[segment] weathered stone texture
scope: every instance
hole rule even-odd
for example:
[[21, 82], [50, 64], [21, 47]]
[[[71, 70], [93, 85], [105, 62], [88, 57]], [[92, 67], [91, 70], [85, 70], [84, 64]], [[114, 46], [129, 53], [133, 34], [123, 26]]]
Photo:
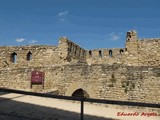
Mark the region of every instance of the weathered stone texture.
[[[76, 65], [68, 65], [49, 67], [30, 68], [12, 69], [7, 69], [1, 70], [0, 79], [0, 86], [9, 88], [18, 89], [25, 89], [25, 90], [41, 92], [47, 91], [51, 92], [52, 91], [58, 91], [58, 95], [66, 95], [71, 96], [75, 90], [81, 88], [86, 91], [89, 95], [89, 97], [96, 98], [102, 98], [116, 100], [121, 100], [136, 101], [145, 102], [160, 103], [160, 68], [154, 67], [155, 68], [145, 67], [134, 67], [115, 65], [91, 65], [93, 66], [78, 64]], [[45, 73], [45, 86], [43, 90], [42, 85], [33, 85], [33, 89], [30, 89], [30, 76], [32, 69], [46, 72]], [[115, 82], [112, 83], [112, 76], [114, 75]]]
[[138, 59], [139, 65], [143, 65], [156, 66], [160, 66], [160, 39], [148, 39], [150, 40], [146, 39], [142, 39], [139, 41], [138, 52]]
[[[32, 46], [4, 47], [0, 47], [0, 87], [19, 89], [30, 91], [39, 92], [53, 92], [54, 94], [65, 95], [71, 96], [77, 89], [82, 89], [88, 93], [89, 97], [95, 98], [117, 100], [123, 100], [143, 102], [160, 103], [160, 39], [138, 39], [136, 31], [128, 31], [126, 39], [126, 44], [125, 48], [102, 49], [90, 50], [86, 50], [77, 45], [71, 41], [64, 37], [60, 39], [58, 46], [46, 46], [40, 45]], [[42, 85], [33, 85], [32, 89], [30, 88], [31, 76], [31, 72], [35, 70], [45, 72], [45, 76], [44, 89], [43, 89]]]
[[115, 64], [115, 63], [128, 65], [131, 66], [160, 66], [160, 39], [139, 39], [137, 36], [137, 35], [136, 31], [131, 31], [127, 32], [125, 48], [120, 48], [106, 49], [88, 50], [86, 59], [88, 64]]
[[76, 62], [86, 62], [86, 55], [85, 50], [76, 44], [64, 37], [62, 38], [60, 38], [59, 44], [59, 48], [61, 51], [61, 57], [64, 61], [73, 63]]
[[115, 63], [122, 64], [122, 57], [124, 53], [125, 49], [124, 48], [120, 49], [122, 48], [114, 48], [112, 49], [104, 49], [92, 50], [92, 55], [89, 54], [89, 52], [90, 50], [87, 51], [87, 63], [90, 64], [113, 64]]
[[[60, 52], [58, 47], [50, 46], [25, 46], [21, 47], [18, 46], [14, 47], [1, 47], [0, 50], [1, 57], [0, 58], [0, 63], [1, 61], [0, 67], [3, 68], [16, 68], [28, 66], [32, 67], [34, 66], [36, 67], [40, 66], [44, 66], [53, 65], [53, 63], [58, 64], [62, 63], [61, 62], [60, 55], [61, 52]], [[11, 56], [13, 52], [17, 54], [16, 63], [13, 63]], [[30, 52], [32, 53], [32, 57], [30, 61], [27, 60], [27, 56], [28, 52]]]

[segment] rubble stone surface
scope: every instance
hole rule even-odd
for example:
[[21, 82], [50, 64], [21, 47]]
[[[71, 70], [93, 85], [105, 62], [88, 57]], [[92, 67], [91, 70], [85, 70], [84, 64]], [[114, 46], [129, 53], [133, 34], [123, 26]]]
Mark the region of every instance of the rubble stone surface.
[[[91, 98], [95, 98], [115, 100], [125, 100], [130, 101], [141, 102], [160, 103], [160, 39], [138, 39], [136, 31], [128, 31], [126, 38], [125, 48], [102, 49], [90, 50], [86, 50], [64, 37], [60, 38], [58, 46], [35, 45], [33, 46], [0, 46], [0, 87], [15, 89], [38, 92], [51, 92], [55, 93], [59, 95], [63, 95], [72, 96], [76, 90], [81, 89], [85, 91]], [[30, 86], [31, 82], [31, 72], [35, 70], [45, 72], [44, 83], [44, 90], [42, 85], [35, 85], [31, 88]]]

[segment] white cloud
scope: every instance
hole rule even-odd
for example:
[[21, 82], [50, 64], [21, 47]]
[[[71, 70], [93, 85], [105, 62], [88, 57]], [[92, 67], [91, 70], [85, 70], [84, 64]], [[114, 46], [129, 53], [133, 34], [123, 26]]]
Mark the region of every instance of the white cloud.
[[120, 39], [122, 34], [124, 33], [117, 33], [113, 32], [108, 34], [107, 33], [107, 38], [108, 36], [111, 41], [116, 41]]
[[29, 44], [34, 44], [38, 42], [37, 40], [33, 40], [29, 41]]
[[20, 42], [18, 43], [23, 42], [26, 40], [23, 38], [18, 38], [17, 37], [16, 42]]
[[65, 21], [66, 17], [68, 13], [68, 11], [66, 11], [58, 13], [58, 19], [61, 21]]
[[68, 11], [66, 11], [58, 13], [58, 16], [61, 17], [66, 15], [67, 13], [68, 15]]

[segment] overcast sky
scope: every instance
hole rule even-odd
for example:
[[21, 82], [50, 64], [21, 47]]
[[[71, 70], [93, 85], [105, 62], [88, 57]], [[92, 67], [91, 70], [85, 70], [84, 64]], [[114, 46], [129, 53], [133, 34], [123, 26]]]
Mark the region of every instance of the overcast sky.
[[75, 42], [85, 49], [108, 48], [123, 48], [125, 44], [126, 32], [130, 30], [135, 29], [138, 33], [139, 38], [160, 38], [160, 0], [0, 0], [0, 46], [8, 45], [10, 46], [15, 45], [19, 46], [20, 45], [43, 44], [52, 45], [58, 45], [58, 40], [61, 36], [65, 36], [71, 40]]

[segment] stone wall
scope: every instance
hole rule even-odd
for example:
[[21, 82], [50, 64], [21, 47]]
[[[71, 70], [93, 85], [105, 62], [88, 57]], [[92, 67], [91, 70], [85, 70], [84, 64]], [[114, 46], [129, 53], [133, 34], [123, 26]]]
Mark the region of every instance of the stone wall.
[[152, 38], [148, 39], [139, 39], [137, 36], [137, 35], [136, 31], [132, 30], [134, 31], [128, 31], [126, 37], [126, 39], [125, 48], [117, 48], [107, 49], [103, 49], [87, 50], [86, 59], [88, 64], [122, 64], [132, 66], [160, 66], [160, 40], [159, 38], [157, 39]]
[[156, 66], [160, 66], [160, 39], [141, 39], [139, 40], [138, 49], [138, 61], [140, 66], [143, 65]]
[[[40, 92], [55, 92], [61, 95], [66, 95], [71, 96], [78, 89], [82, 89], [86, 91], [91, 98], [95, 98], [115, 100], [124, 100], [131, 101], [156, 103], [160, 103], [160, 68], [156, 67], [136, 67], [116, 65], [91, 65], [78, 64], [74, 65], [64, 65], [49, 67], [42, 67], [28, 68], [30, 67], [16, 69], [12, 68], [13, 69], [0, 69], [0, 87], [3, 87], [15, 89], [21, 89], [29, 91]], [[33, 85], [32, 90], [30, 87], [31, 71], [36, 70], [45, 72], [45, 79], [44, 90], [41, 85]]]
[[80, 62], [86, 62], [86, 51], [78, 45], [76, 44], [64, 37], [62, 37], [61, 39], [60, 37], [59, 46], [60, 50], [61, 48], [62, 54], [62, 59], [65, 61], [71, 62], [72, 63], [77, 62], [75, 63]]
[[[30, 91], [39, 92], [53, 92], [60, 95], [66, 95], [71, 96], [77, 89], [82, 89], [92, 98], [135, 101], [142, 102], [160, 103], [160, 39], [138, 39], [136, 31], [127, 32], [125, 48], [101, 49], [90, 50], [86, 50], [64, 37], [60, 38], [58, 46], [46, 46], [42, 45], [28, 46], [17, 46], [13, 47], [5, 46], [0, 47], [0, 87], [19, 89]], [[42, 85], [33, 85], [33, 88], [30, 87], [31, 79], [31, 72], [35, 70], [45, 72], [45, 77], [44, 90]]]
[[[160, 39], [138, 39], [136, 31], [129, 31], [128, 33], [127, 31], [126, 43], [125, 48], [100, 49], [90, 50], [86, 50], [71, 41], [64, 37], [60, 38], [58, 46], [45, 46], [41, 45], [31, 46], [22, 46], [10, 47], [4, 46], [6, 47], [0, 47], [0, 67], [16, 67], [31, 66], [29, 67], [36, 66], [47, 66], [59, 64], [67, 64], [82, 63], [86, 63], [90, 65], [93, 64], [123, 64], [131, 66], [160, 66]], [[14, 57], [16, 57], [16, 62], [13, 61]], [[30, 54], [32, 58], [28, 58]]]
[[122, 62], [122, 57], [124, 53], [125, 49], [123, 48], [115, 48], [111, 49], [104, 49], [88, 50], [87, 52], [86, 59], [88, 64], [113, 64], [117, 63], [121, 64]]
[[0, 68], [6, 68], [4, 67], [15, 68], [20, 68], [28, 66], [31, 67], [37, 67], [42, 66], [40, 67], [47, 66], [51, 66], [59, 64], [65, 64], [70, 62], [71, 63], [76, 62], [74, 63], [81, 62], [86, 62], [85, 57], [86, 59], [86, 54], [84, 49], [80, 47], [66, 38], [61, 38], [58, 46], [46, 46], [42, 45], [28, 46], [13, 46], [15, 47], [4, 46], [0, 47]]
[[0, 56], [1, 54], [0, 61], [0, 67], [2, 68], [6, 67], [13, 68], [22, 68], [26, 66], [34, 67], [43, 66], [49, 66], [55, 64], [59, 64], [61, 63], [60, 54], [61, 52], [58, 47], [50, 46], [16, 46], [14, 47], [0, 47]]

